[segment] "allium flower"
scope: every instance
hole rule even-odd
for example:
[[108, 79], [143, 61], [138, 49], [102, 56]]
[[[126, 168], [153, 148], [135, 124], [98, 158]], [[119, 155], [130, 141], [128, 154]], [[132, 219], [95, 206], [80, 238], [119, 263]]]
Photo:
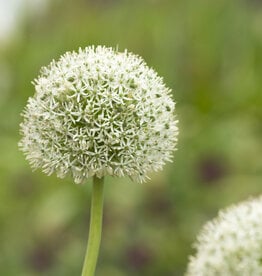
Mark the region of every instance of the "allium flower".
[[50, 65], [42, 68], [40, 75], [34, 82], [36, 93], [29, 101], [23, 113], [24, 120], [21, 126], [22, 139], [19, 144], [33, 168], [40, 168], [49, 175], [55, 172], [61, 178], [71, 174], [76, 183], [82, 183], [89, 177], [93, 176], [102, 177], [106, 175], [119, 176], [128, 176], [135, 181], [144, 182], [149, 171], [156, 171], [162, 168], [163, 164], [171, 159], [176, 144], [178, 131], [174, 113], [175, 105], [171, 97], [170, 89], [166, 87], [162, 80], [153, 69], [149, 68], [141, 58], [126, 51], [121, 53], [111, 48], [98, 46], [81, 49], [77, 52], [67, 52], [57, 61], [52, 61]]
[[204, 226], [199, 236], [195, 245], [197, 251], [195, 257], [191, 257], [186, 276], [255, 276], [262, 275], [262, 197], [260, 197], [231, 207], [219, 213], [218, 217]]

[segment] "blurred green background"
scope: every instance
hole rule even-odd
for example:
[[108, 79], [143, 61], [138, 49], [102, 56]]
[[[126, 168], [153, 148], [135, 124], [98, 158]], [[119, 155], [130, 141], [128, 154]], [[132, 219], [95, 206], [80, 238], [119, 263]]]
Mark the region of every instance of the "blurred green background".
[[[67, 51], [90, 45], [118, 46], [119, 50], [127, 49], [142, 56], [164, 79], [167, 84], [174, 91], [180, 130], [178, 149], [175, 153], [174, 163], [165, 166], [164, 171], [153, 175], [146, 184], [140, 185], [125, 179], [107, 178], [106, 189], [103, 238], [97, 272], [97, 276], [127, 276], [131, 275], [170, 276], [184, 275], [189, 254], [193, 253], [191, 245], [202, 224], [215, 216], [220, 208], [261, 193], [262, 185], [262, 2], [258, 0], [132, 0], [74, 0], [64, 1], [16, 0], [9, 1], [0, 0], [0, 12], [2, 24], [0, 48], [0, 276], [32, 276], [36, 275], [65, 276], [80, 275], [88, 235], [91, 182], [83, 186], [74, 185], [70, 179], [61, 180], [53, 176], [49, 177], [38, 171], [33, 173], [18, 148], [20, 115], [28, 99], [35, 92], [31, 82], [38, 74], [40, 68]], [[17, 18], [11, 33], [4, 33], [3, 23], [6, 18], [6, 27], [11, 26], [12, 18]]]

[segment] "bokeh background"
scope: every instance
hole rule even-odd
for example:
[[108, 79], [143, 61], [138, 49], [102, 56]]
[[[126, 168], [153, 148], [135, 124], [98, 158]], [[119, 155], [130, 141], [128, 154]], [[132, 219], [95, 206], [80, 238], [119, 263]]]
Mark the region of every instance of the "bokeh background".
[[0, 275], [11, 276], [32, 276], [37, 275], [60, 276], [71, 276], [80, 275], [88, 235], [91, 182], [83, 186], [74, 185], [70, 179], [61, 180], [53, 176], [49, 177], [38, 171], [33, 173], [18, 148], [20, 115], [28, 98], [35, 92], [31, 82], [38, 74], [40, 67], [57, 58], [66, 51], [97, 44], [117, 47], [121, 50], [127, 49], [144, 57], [149, 66], [153, 67], [173, 90], [177, 108], [180, 131], [178, 149], [175, 154], [174, 163], [167, 165], [163, 172], [153, 175], [148, 183], [140, 185], [125, 179], [107, 178], [103, 237], [97, 272], [98, 276], [127, 276], [131, 275], [170, 276], [184, 275], [189, 255], [194, 252], [191, 245], [202, 224], [216, 215], [219, 209], [261, 193], [262, 187], [262, 2], [258, 0], [104, 0], [20, 0], [0, 1], [0, 248]]

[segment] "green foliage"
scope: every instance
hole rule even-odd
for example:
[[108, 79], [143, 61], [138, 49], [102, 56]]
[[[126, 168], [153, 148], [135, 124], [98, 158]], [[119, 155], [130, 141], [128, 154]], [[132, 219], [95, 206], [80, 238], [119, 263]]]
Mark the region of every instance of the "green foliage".
[[29, 96], [33, 95], [33, 87], [30, 83], [38, 74], [39, 68], [67, 51], [90, 45], [118, 46], [119, 50], [127, 49], [142, 56], [164, 78], [167, 85], [174, 90], [180, 129], [178, 148], [172, 165], [166, 166], [163, 172], [152, 176], [152, 180], [142, 185], [136, 185], [125, 179], [108, 178], [106, 182], [104, 226], [100, 259], [98, 265], [97, 275], [106, 276], [139, 275], [183, 275], [186, 268], [187, 256], [192, 253], [191, 244], [203, 223], [214, 216], [219, 209], [253, 195], [260, 194], [262, 178], [262, 108], [262, 32], [262, 7], [258, 0], [233, 1], [153, 0], [135, 1], [115, 0], [71, 0], [67, 1], [52, 1], [47, 12], [34, 15], [25, 14], [23, 22], [11, 44], [0, 47], [0, 184], [0, 234], [1, 240], [0, 257], [0, 274], [8, 276], [61, 275], [80, 275], [86, 245], [90, 203], [90, 183], [84, 186], [75, 186], [69, 179], [60, 180], [55, 177], [48, 177], [39, 172], [32, 172], [18, 149], [20, 114]]

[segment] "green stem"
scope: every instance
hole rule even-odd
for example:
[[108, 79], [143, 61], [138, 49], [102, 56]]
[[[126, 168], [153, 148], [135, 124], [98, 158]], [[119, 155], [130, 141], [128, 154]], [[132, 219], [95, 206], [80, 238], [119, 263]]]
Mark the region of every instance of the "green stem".
[[102, 227], [103, 205], [103, 194], [104, 178], [98, 178], [94, 175], [93, 182], [93, 190], [92, 195], [91, 212], [90, 225], [88, 243], [87, 249], [86, 253], [82, 272], [82, 276], [93, 276], [95, 273], [96, 266], [99, 250], [101, 238]]

